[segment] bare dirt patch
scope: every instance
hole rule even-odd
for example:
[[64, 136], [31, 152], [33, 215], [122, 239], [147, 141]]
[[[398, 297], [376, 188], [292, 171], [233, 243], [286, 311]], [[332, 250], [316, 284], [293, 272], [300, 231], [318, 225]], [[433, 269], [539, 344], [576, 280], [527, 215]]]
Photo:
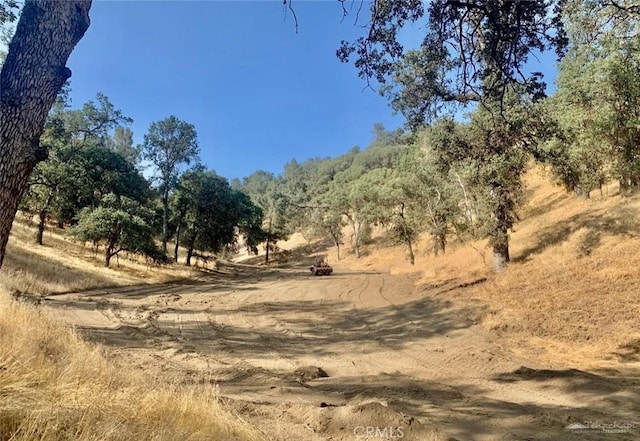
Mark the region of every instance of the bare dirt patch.
[[[273, 440], [359, 440], [363, 439], [456, 440], [562, 440], [639, 439], [640, 381], [633, 377], [586, 372], [516, 354], [498, 335], [480, 324], [488, 312], [484, 303], [467, 299], [463, 302], [445, 294], [454, 283], [456, 290], [472, 289], [485, 282], [474, 276], [462, 284], [445, 281], [417, 288], [418, 274], [393, 274], [363, 268], [349, 269], [347, 261], [333, 263], [336, 273], [329, 277], [312, 277], [307, 268], [267, 269], [236, 264], [223, 266], [203, 280], [186, 283], [95, 290], [47, 297], [44, 302], [51, 313], [74, 326], [93, 341], [100, 342], [117, 361], [138, 367], [154, 377], [197, 387], [214, 384], [223, 398], [241, 415]], [[615, 433], [604, 433], [602, 424], [633, 424]], [[299, 375], [311, 366], [322, 369], [326, 376]]]

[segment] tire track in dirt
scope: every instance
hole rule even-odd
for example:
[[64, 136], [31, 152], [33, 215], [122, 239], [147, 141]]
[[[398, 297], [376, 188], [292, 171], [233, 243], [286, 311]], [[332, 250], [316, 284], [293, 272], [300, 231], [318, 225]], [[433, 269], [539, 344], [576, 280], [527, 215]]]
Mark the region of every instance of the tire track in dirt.
[[[495, 439], [511, 432], [505, 439], [523, 439], [525, 430], [561, 431], [570, 415], [616, 415], [590, 395], [579, 395], [563, 387], [563, 380], [553, 378], [528, 381], [521, 376], [504, 376], [524, 365], [532, 369], [553, 368], [514, 356], [491, 340], [473, 320], [473, 308], [447, 303], [434, 292], [417, 291], [410, 278], [382, 273], [348, 273], [325, 277], [302, 276], [294, 270], [246, 270], [195, 284], [159, 285], [157, 292], [148, 286], [53, 296], [44, 302], [73, 324], [81, 323], [82, 332], [104, 342], [118, 357], [155, 375], [190, 384], [218, 383], [224, 396], [252, 402], [270, 421], [294, 405], [317, 410], [320, 402], [341, 405], [374, 401], [427, 422], [433, 421], [460, 439]], [[307, 382], [293, 377], [293, 370], [304, 365], [318, 365], [330, 373], [330, 377]], [[612, 388], [608, 396], [621, 400], [621, 391]], [[561, 439], [578, 440], [573, 434], [562, 432]], [[471, 430], [480, 431], [478, 436], [468, 437]], [[590, 405], [597, 409], [590, 413], [583, 407]], [[493, 417], [489, 409], [501, 409]], [[309, 439], [299, 432], [296, 439]], [[303, 424], [320, 424], [317, 419]]]

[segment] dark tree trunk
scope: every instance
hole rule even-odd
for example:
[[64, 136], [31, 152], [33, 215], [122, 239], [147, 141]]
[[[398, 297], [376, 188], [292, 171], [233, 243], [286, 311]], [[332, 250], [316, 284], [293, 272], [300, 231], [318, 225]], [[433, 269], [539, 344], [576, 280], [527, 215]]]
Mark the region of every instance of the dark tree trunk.
[[166, 187], [163, 191], [162, 201], [163, 207], [163, 213], [162, 236], [162, 248], [164, 253], [166, 254], [167, 250], [168, 225], [168, 196], [169, 191], [168, 187], [168, 183], [166, 183]]
[[500, 234], [499, 240], [496, 241], [493, 246], [493, 266], [494, 272], [501, 272], [505, 270], [510, 260], [508, 240], [508, 233], [505, 231]]
[[46, 220], [48, 212], [49, 207], [53, 198], [54, 193], [51, 189], [43, 208], [39, 212], [39, 220], [38, 229], [36, 237], [36, 243], [39, 245], [43, 245], [43, 235], [45, 230], [46, 224]]
[[188, 242], [188, 246], [186, 259], [185, 263], [187, 267], [191, 265], [191, 259], [193, 255], [195, 247], [195, 244], [198, 232], [196, 230], [190, 237]]
[[179, 242], [180, 234], [180, 223], [177, 224], [175, 235], [176, 235], [175, 239], [174, 256], [174, 260], [177, 264], [178, 260]]
[[65, 66], [70, 54], [89, 26], [89, 11], [92, 0], [70, 0], [60, 1], [26, 0], [0, 76], [0, 266], [2, 265], [11, 227], [20, 201], [27, 187], [28, 177], [37, 163], [47, 157], [47, 149], [40, 146], [39, 141], [48, 113], [59, 91], [72, 72]]
[[269, 253], [271, 244], [270, 243], [270, 237], [271, 236], [267, 235], [266, 245], [265, 264], [268, 264], [269, 262]]
[[415, 256], [413, 251], [412, 242], [410, 238], [409, 240], [408, 236], [405, 241], [407, 248], [409, 256], [410, 264], [413, 265], [415, 264]]
[[105, 260], [104, 265], [105, 267], [109, 267], [111, 258], [115, 255], [118, 254], [114, 251], [117, 243], [117, 239], [111, 238], [109, 241], [105, 246]]
[[38, 229], [36, 237], [36, 243], [39, 245], [43, 245], [43, 236], [45, 229], [46, 222], [47, 212], [46, 210], [40, 210], [39, 214], [39, 218]]
[[104, 265], [105, 267], [109, 267], [110, 263], [110, 261], [113, 256], [111, 249], [107, 248], [105, 250], [105, 260]]

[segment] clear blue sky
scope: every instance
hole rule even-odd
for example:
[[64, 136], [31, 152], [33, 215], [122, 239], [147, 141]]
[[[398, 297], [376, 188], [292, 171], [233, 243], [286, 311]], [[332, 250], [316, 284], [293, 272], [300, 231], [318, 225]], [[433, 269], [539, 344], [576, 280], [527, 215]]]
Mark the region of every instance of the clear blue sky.
[[[352, 64], [342, 64], [334, 54], [341, 40], [358, 37], [365, 30], [353, 24], [353, 18], [342, 21], [341, 5], [335, 0], [313, 1], [296, 0], [294, 4], [299, 23], [299, 31], [296, 35], [292, 16], [284, 10], [280, 1], [107, 1], [95, 0], [91, 12], [92, 25], [71, 56], [68, 64], [74, 73], [71, 79], [73, 107], [78, 107], [101, 92], [107, 95], [114, 105], [135, 121], [132, 126], [135, 143], [141, 143], [150, 123], [164, 118], [172, 114], [195, 125], [198, 133], [202, 162], [227, 178], [244, 177], [259, 169], [279, 173], [291, 158], [303, 161], [309, 158], [341, 155], [355, 145], [365, 147], [370, 143], [373, 124], [380, 121], [388, 129], [395, 129], [403, 124], [402, 116], [394, 116], [385, 99], [365, 86]], [[406, 30], [403, 40], [414, 43], [420, 41], [420, 31]]]
[[340, 63], [335, 54], [341, 40], [355, 37], [363, 30], [347, 20], [341, 23], [341, 8], [336, 0], [294, 2], [299, 24], [297, 35], [291, 15], [285, 14], [280, 1], [200, 1], [188, 2], [166, 1], [98, 1], [92, 5], [90, 28], [73, 53], [68, 64], [73, 72], [71, 82], [73, 106], [77, 107], [100, 92], [106, 94], [115, 106], [133, 119], [134, 141], [141, 143], [150, 123], [173, 114], [195, 125], [198, 132], [202, 160], [208, 167], [229, 178], [246, 176], [259, 169], [279, 173], [288, 160], [340, 155], [355, 145], [365, 147], [370, 142], [373, 123], [381, 122], [390, 130], [403, 124], [400, 116], [393, 117], [385, 99], [370, 90], [363, 91], [366, 83], [358, 77], [353, 65]]

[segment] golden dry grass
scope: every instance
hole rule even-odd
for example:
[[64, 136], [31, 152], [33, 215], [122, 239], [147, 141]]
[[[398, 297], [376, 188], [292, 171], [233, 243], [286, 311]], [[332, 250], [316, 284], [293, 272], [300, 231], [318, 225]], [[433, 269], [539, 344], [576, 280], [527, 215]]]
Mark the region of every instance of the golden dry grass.
[[389, 270], [393, 273], [417, 273], [421, 285], [433, 295], [446, 296], [467, 303], [480, 304], [478, 319], [486, 329], [509, 341], [516, 352], [536, 356], [542, 360], [580, 366], [584, 368], [633, 367], [640, 361], [640, 330], [637, 325], [640, 314], [640, 209], [640, 196], [620, 198], [616, 185], [607, 186], [602, 193], [593, 191], [591, 200], [577, 199], [552, 183], [540, 169], [534, 168], [527, 174], [528, 201], [520, 212], [521, 219], [511, 236], [511, 264], [505, 273], [494, 275], [491, 270], [491, 251], [483, 241], [466, 244], [452, 242], [446, 254], [436, 257], [431, 254], [428, 238], [424, 238], [416, 245], [416, 266], [409, 265], [404, 248], [399, 246], [380, 249], [376, 246], [364, 247], [365, 257], [358, 260], [345, 248], [345, 258], [337, 264], [352, 268]]
[[6, 293], [0, 293], [0, 404], [0, 440], [24, 441], [73, 440], [79, 441], [100, 440], [126, 441], [135, 440], [173, 441], [178, 440], [260, 440], [260, 436], [237, 416], [224, 409], [219, 402], [214, 388], [201, 386], [197, 390], [175, 385], [157, 384], [124, 366], [115, 366], [106, 360], [98, 348], [82, 341], [75, 333], [56, 324], [39, 309], [9, 301]]
[[178, 265], [152, 266], [137, 257], [113, 259], [111, 268], [103, 268], [101, 253], [96, 254], [90, 247], [67, 240], [60, 232], [50, 229], [45, 233], [44, 246], [35, 245], [35, 229], [21, 222], [14, 222], [6, 256], [0, 275], [3, 284], [8, 291], [40, 296], [58, 293], [80, 291], [99, 287], [160, 283], [183, 279], [193, 279], [203, 276], [196, 269]]
[[53, 232], [46, 233], [44, 247], [33, 244], [34, 228], [15, 222], [5, 262], [0, 274], [0, 441], [91, 440], [152, 440], [156, 441], [195, 440], [260, 440], [261, 436], [222, 406], [213, 387], [190, 387], [157, 383], [126, 366], [117, 366], [109, 362], [97, 347], [85, 342], [72, 331], [53, 321], [39, 308], [11, 301], [9, 293], [38, 296], [108, 286], [154, 283], [202, 276], [194, 270], [177, 265], [158, 268], [121, 258], [119, 267], [106, 269], [90, 249], [68, 241], [60, 234]]

